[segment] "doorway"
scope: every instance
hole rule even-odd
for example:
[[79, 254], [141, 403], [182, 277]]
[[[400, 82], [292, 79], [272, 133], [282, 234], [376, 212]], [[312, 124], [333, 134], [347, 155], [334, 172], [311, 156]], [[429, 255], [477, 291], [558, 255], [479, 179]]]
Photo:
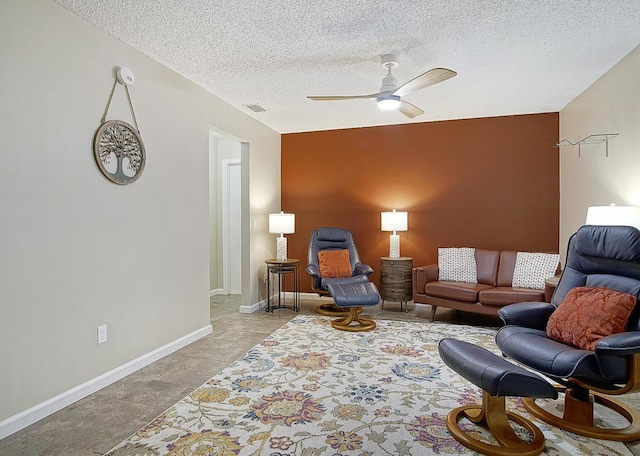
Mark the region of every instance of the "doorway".
[[241, 259], [242, 245], [241, 238], [241, 218], [242, 186], [241, 159], [222, 159], [222, 240], [223, 251], [222, 255], [223, 269], [223, 288], [227, 290], [227, 294], [241, 294]]
[[242, 143], [215, 131], [211, 131], [209, 145], [209, 194], [210, 267], [210, 295], [229, 294], [240, 295], [242, 291], [242, 241], [243, 231], [242, 227], [243, 183], [242, 161], [241, 157]]

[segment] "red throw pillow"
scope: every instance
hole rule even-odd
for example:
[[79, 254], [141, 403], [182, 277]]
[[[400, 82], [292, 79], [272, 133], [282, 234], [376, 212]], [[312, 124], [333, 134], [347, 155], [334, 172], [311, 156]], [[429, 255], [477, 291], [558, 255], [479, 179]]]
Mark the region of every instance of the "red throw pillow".
[[318, 253], [319, 266], [321, 277], [328, 278], [351, 277], [353, 274], [350, 262], [349, 250], [345, 249], [339, 250], [323, 250]]
[[603, 337], [625, 331], [629, 317], [637, 302], [637, 298], [632, 295], [600, 287], [575, 287], [569, 291], [562, 302], [549, 318], [546, 329], [547, 335], [554, 340], [579, 348], [587, 350], [594, 350], [596, 342]]

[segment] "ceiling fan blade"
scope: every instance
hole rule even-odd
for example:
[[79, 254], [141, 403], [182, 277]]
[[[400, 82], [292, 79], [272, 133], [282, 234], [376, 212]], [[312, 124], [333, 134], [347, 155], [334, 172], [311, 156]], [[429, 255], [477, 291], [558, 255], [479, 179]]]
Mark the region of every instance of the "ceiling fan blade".
[[333, 101], [338, 100], [361, 99], [365, 99], [376, 98], [381, 94], [378, 93], [374, 94], [363, 95], [345, 96], [307, 96], [307, 98], [316, 101]]
[[403, 96], [409, 93], [438, 83], [458, 75], [455, 71], [444, 68], [434, 68], [420, 75], [401, 86], [392, 93], [395, 95]]
[[424, 111], [418, 107], [408, 102], [401, 100], [400, 105], [398, 108], [399, 111], [409, 118], [413, 118], [424, 113]]

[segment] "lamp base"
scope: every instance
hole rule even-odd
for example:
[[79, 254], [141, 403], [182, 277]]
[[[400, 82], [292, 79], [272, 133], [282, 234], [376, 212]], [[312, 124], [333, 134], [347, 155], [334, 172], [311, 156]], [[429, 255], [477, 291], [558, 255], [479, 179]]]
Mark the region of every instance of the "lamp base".
[[391, 234], [390, 237], [390, 252], [389, 257], [392, 258], [399, 258], [400, 256], [400, 235], [395, 234]]
[[287, 259], [287, 238], [283, 236], [277, 238], [277, 251], [276, 249], [277, 257], [277, 261], [286, 261]]

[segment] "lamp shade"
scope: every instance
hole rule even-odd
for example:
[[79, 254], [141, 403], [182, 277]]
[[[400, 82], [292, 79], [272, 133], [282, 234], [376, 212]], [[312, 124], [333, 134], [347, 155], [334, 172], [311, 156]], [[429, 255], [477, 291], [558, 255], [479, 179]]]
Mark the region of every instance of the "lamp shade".
[[407, 231], [408, 227], [408, 212], [397, 212], [395, 209], [391, 212], [381, 212], [381, 231]]
[[607, 206], [590, 206], [587, 211], [586, 224], [589, 225], [607, 225], [630, 226], [640, 229], [640, 207], [632, 206], [617, 206], [614, 204]]
[[286, 234], [290, 234], [295, 233], [295, 214], [287, 214], [282, 211], [282, 212], [274, 214], [269, 214], [269, 233]]

